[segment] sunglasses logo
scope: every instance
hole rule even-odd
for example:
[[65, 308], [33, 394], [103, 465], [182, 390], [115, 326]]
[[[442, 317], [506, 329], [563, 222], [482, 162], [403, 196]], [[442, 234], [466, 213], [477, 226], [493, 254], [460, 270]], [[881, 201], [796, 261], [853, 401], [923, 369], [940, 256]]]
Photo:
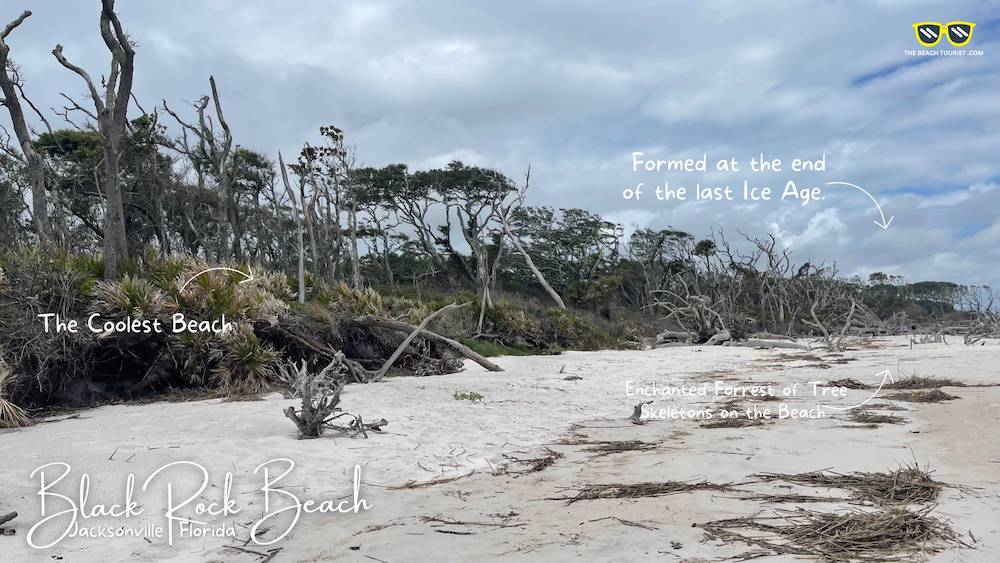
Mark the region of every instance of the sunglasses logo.
[[918, 42], [925, 47], [932, 47], [938, 44], [943, 34], [946, 34], [949, 42], [956, 47], [962, 47], [966, 45], [971, 41], [973, 30], [976, 24], [971, 22], [957, 21], [953, 21], [946, 24], [935, 22], [920, 22], [913, 24], [914, 31]]

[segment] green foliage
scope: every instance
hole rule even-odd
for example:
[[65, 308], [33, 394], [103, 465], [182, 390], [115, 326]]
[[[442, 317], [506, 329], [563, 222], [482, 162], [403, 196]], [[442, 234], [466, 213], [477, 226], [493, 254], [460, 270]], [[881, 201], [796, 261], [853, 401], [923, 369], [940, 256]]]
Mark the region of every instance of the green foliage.
[[477, 392], [463, 391], [464, 392], [455, 391], [453, 394], [453, 398], [456, 400], [461, 400], [473, 402], [481, 402], [485, 397], [481, 394]]
[[147, 280], [140, 279], [127, 275], [116, 281], [101, 281], [96, 284], [93, 291], [94, 298], [93, 305], [95, 311], [99, 312], [104, 316], [130, 316], [141, 319], [149, 319], [154, 318], [170, 306], [166, 295]]
[[0, 351], [0, 428], [7, 428], [22, 427], [31, 423], [30, 418], [22, 408], [10, 400], [7, 387], [13, 379], [12, 374]]
[[345, 283], [341, 282], [321, 289], [317, 296], [317, 300], [328, 305], [335, 311], [341, 314], [353, 317], [366, 316], [384, 316], [388, 314], [389, 308], [383, 296], [373, 289], [355, 290], [351, 288]]
[[507, 301], [499, 301], [487, 310], [488, 327], [485, 332], [496, 334], [504, 346], [519, 349], [534, 349], [548, 351], [563, 349], [583, 349], [587, 350], [614, 347], [616, 342], [592, 322], [580, 313], [565, 309], [541, 307], [522, 307]]
[[213, 352], [212, 357], [218, 364], [213, 373], [214, 379], [221, 388], [232, 394], [257, 394], [266, 391], [275, 379], [278, 365], [281, 356], [272, 346], [261, 343], [249, 323], [237, 323], [232, 329], [224, 334], [219, 345]]
[[82, 313], [84, 307], [89, 301], [92, 289], [100, 277], [96, 273], [103, 273], [103, 267], [95, 268], [92, 257], [75, 255], [60, 251], [45, 251], [37, 247], [11, 248], [0, 254], [0, 268], [6, 273], [8, 296], [29, 299], [39, 309], [45, 312], [58, 312], [65, 316]]
[[84, 131], [72, 129], [61, 129], [50, 133], [46, 132], [39, 135], [35, 142], [35, 147], [39, 152], [52, 157], [65, 158], [77, 163], [95, 163], [103, 159], [103, 142], [100, 134], [95, 131]]

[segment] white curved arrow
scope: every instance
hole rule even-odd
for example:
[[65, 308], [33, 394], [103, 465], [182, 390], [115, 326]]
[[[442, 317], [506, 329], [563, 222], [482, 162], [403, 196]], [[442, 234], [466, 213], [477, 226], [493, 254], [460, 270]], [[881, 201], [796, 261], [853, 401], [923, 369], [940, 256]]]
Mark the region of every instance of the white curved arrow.
[[821, 404], [820, 406], [838, 410], [850, 410], [861, 406], [876, 397], [888, 380], [894, 383], [896, 381], [890, 370], [886, 369], [875, 375], [882, 376], [881, 382], [873, 394], [859, 404], [847, 407], [841, 407]]
[[245, 277], [243, 281], [238, 282], [238, 284], [243, 284], [253, 280], [254, 276], [252, 270], [248, 267], [249, 273], [236, 269], [225, 267], [213, 267], [200, 271], [185, 282], [180, 288], [180, 292], [183, 292], [186, 287], [196, 278], [206, 273], [213, 271], [227, 271], [237, 273]]
[[876, 207], [881, 217], [881, 221], [877, 220], [873, 220], [874, 223], [884, 230], [888, 229], [894, 217], [895, 216], [890, 216], [887, 220], [881, 207], [877, 200], [867, 191], [859, 186], [851, 183], [839, 181], [835, 181], [833, 182], [828, 182], [825, 184], [829, 186], [834, 185], [841, 185], [851, 187], [859, 190], [869, 197]]

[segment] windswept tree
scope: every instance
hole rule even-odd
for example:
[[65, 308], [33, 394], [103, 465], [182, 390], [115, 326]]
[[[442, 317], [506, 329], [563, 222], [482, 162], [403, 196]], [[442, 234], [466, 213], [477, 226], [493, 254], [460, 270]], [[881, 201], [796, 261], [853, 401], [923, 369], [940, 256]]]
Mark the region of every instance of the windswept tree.
[[327, 206], [324, 230], [329, 238], [334, 240], [334, 259], [338, 259], [342, 248], [340, 221], [341, 214], [345, 214], [347, 219], [348, 253], [351, 269], [350, 285], [356, 289], [361, 289], [362, 283], [358, 237], [358, 200], [354, 185], [356, 158], [355, 149], [346, 144], [344, 133], [340, 128], [331, 125], [320, 127], [320, 134], [324, 137], [325, 145], [310, 149], [315, 164], [310, 183], [317, 194], [322, 194]]
[[[472, 252], [475, 267], [477, 287], [481, 295], [481, 306], [479, 318], [480, 330], [483, 323], [486, 308], [493, 305], [491, 289], [503, 249], [503, 236], [497, 215], [497, 202], [502, 200], [515, 189], [509, 178], [494, 170], [470, 166], [454, 160], [441, 174], [441, 190], [448, 207], [447, 217], [454, 210], [460, 232]], [[496, 246], [498, 254], [492, 264], [489, 259], [489, 241], [499, 235]]]
[[369, 257], [380, 262], [385, 276], [385, 281], [391, 290], [395, 285], [395, 278], [392, 267], [392, 255], [406, 243], [408, 238], [397, 230], [402, 222], [391, 201], [389, 192], [405, 173], [405, 167], [400, 170], [399, 164], [381, 169], [369, 168], [356, 169], [353, 174], [352, 184], [356, 194], [361, 220], [360, 235], [367, 241]]
[[72, 63], [63, 55], [63, 45], [58, 45], [51, 51], [61, 65], [79, 76], [86, 85], [95, 111], [90, 111], [72, 100], [67, 112], [72, 110], [84, 113], [91, 122], [96, 123], [96, 128], [102, 139], [104, 175], [102, 185], [105, 207], [103, 236], [104, 242], [104, 274], [106, 279], [116, 278], [121, 263], [128, 255], [128, 250], [122, 192], [119, 176], [120, 145], [129, 124], [127, 114], [133, 84], [135, 51], [114, 10], [114, 0], [103, 0], [100, 21], [100, 31], [105, 44], [111, 55], [110, 73], [102, 79], [103, 95], [98, 89], [97, 85], [86, 70]]

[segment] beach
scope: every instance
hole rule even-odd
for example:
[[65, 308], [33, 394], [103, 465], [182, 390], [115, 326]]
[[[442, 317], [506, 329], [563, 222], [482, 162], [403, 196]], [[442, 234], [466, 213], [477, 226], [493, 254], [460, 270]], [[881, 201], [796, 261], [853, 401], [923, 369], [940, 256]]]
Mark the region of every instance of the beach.
[[[850, 421], [844, 408], [870, 398], [882, 372], [951, 378], [968, 385], [999, 384], [1000, 347], [936, 343], [911, 346], [905, 337], [875, 340], [843, 353], [692, 346], [636, 351], [569, 352], [560, 355], [498, 358], [505, 372], [489, 373], [474, 365], [454, 375], [400, 378], [345, 388], [342, 407], [369, 420], [387, 418], [385, 431], [352, 438], [330, 434], [315, 440], [296, 440], [294, 427], [279, 411], [296, 401], [274, 393], [255, 401], [212, 400], [105, 406], [0, 434], [4, 491], [0, 506], [18, 510], [16, 535], [0, 538], [4, 550], [16, 561], [108, 561], [129, 553], [134, 560], [219, 561], [419, 561], [432, 552], [437, 560], [648, 560], [709, 561], [753, 552], [754, 546], [708, 539], [699, 524], [801, 506], [832, 511], [853, 507], [845, 501], [769, 504], [752, 496], [776, 491], [774, 483], [744, 483], [761, 473], [892, 471], [915, 463], [945, 484], [933, 512], [951, 524], [969, 547], [946, 547], [928, 557], [935, 561], [990, 561], [1000, 557], [1000, 441], [990, 429], [1000, 421], [1000, 387], [944, 387], [943, 391], [960, 398], [933, 404], [892, 401], [906, 422], [873, 426]], [[208, 531], [200, 537], [183, 536], [178, 526], [171, 546], [165, 538], [119, 537], [106, 541], [88, 537], [66, 537], [48, 549], [34, 549], [25, 541], [29, 528], [40, 519], [36, 467], [62, 461], [72, 468], [60, 486], [74, 492], [80, 475], [89, 475], [88, 503], [119, 501], [129, 473], [139, 482], [161, 467], [181, 460], [203, 467], [207, 487], [197, 496], [216, 501], [229, 471], [241, 512], [200, 518]], [[652, 407], [718, 411], [727, 396], [665, 396], [656, 398], [638, 425], [627, 420], [638, 400], [628, 386], [712, 385], [810, 389], [809, 382], [849, 378], [873, 384], [833, 400], [813, 397], [811, 392], [760, 402], [756, 409], [822, 411], [825, 416], [812, 418], [765, 418], [747, 426], [713, 427], [710, 420], [647, 417]], [[286, 532], [280, 540], [264, 546], [248, 540], [252, 524], [264, 516], [259, 465], [278, 458], [294, 461], [294, 468], [275, 485], [303, 500], [344, 499], [351, 496], [355, 467], [360, 467], [360, 494], [369, 507], [359, 511], [302, 513], [294, 524], [275, 517], [260, 536], [263, 544]], [[570, 500], [591, 484], [667, 482], [722, 485], [653, 496]], [[146, 511], [123, 522], [110, 517], [89, 519], [113, 527], [153, 527], [164, 521], [152, 481]], [[202, 472], [175, 467], [177, 492], [200, 481]], [[810, 560], [808, 556], [781, 554], [756, 560]], [[54, 539], [55, 530], [38, 529], [36, 537]], [[819, 490], [832, 498], [844, 498], [843, 491]], [[885, 403], [882, 388], [868, 404]]]

